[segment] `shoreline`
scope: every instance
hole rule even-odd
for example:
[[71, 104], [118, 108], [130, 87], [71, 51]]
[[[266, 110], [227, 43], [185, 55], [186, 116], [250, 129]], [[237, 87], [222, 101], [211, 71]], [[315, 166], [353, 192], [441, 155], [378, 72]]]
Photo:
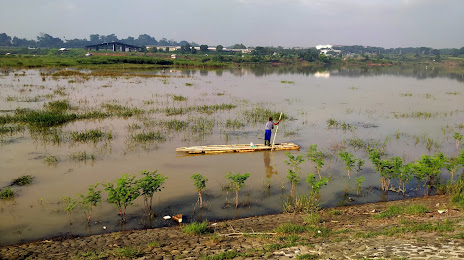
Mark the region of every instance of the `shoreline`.
[[[464, 212], [450, 204], [448, 195], [431, 196], [392, 201], [371, 203], [323, 209], [319, 211], [320, 221], [313, 227], [308, 226], [307, 214], [301, 213], [294, 214], [284, 213], [220, 221], [208, 223], [208, 233], [199, 235], [186, 234], [181, 229], [184, 224], [178, 226], [117, 232], [81, 237], [62, 237], [0, 247], [0, 259], [11, 259], [45, 258], [50, 259], [68, 258], [77, 259], [129, 259], [133, 258], [146, 259], [227, 259], [225, 255], [241, 259], [257, 259], [261, 258], [278, 259], [293, 258], [297, 255], [312, 255], [313, 259], [348, 259], [349, 255], [360, 255], [356, 259], [369, 258], [382, 247], [410, 252], [407, 259], [415, 259], [414, 253], [421, 260], [420, 252], [427, 252], [423, 250], [410, 251], [406, 245], [416, 248], [437, 247], [437, 252], [449, 259], [458, 259], [464, 256]], [[378, 218], [374, 216], [386, 211], [391, 206], [405, 207], [410, 205], [424, 205], [427, 209], [427, 213], [415, 215], [402, 215], [389, 218]], [[394, 250], [387, 250], [375, 256], [385, 259], [404, 259], [399, 253], [391, 254]], [[287, 232], [278, 229], [286, 225], [306, 228], [302, 231], [297, 229]], [[431, 228], [422, 230], [408, 229], [408, 225], [427, 225]], [[389, 235], [385, 230], [402, 227], [396, 234]], [[439, 230], [430, 227], [449, 225], [448, 229]], [[353, 247], [346, 247], [347, 243]], [[427, 251], [430, 256], [434, 255]], [[372, 243], [378, 245], [373, 247]]]

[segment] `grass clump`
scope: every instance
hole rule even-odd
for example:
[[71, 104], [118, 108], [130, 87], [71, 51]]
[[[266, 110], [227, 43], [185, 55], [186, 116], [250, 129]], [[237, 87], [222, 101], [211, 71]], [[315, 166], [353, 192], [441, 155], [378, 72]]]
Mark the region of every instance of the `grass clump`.
[[108, 141], [112, 139], [112, 133], [105, 133], [98, 129], [92, 129], [94, 130], [89, 130], [82, 132], [71, 132], [71, 138], [73, 141], [80, 142], [86, 142], [91, 141], [95, 143], [104, 139], [105, 137]]
[[21, 186], [28, 185], [32, 184], [32, 179], [34, 178], [30, 175], [26, 175], [15, 179], [12, 181], [11, 185], [16, 185]]
[[44, 162], [48, 164], [49, 165], [55, 165], [59, 162], [58, 161], [57, 157], [53, 155], [50, 155], [44, 158]]
[[70, 157], [72, 160], [79, 161], [85, 161], [90, 160], [94, 161], [96, 159], [95, 155], [91, 154], [87, 154], [86, 151], [82, 151], [84, 152], [76, 152], [71, 154]]
[[129, 247], [123, 247], [125, 248], [120, 248], [115, 250], [112, 254], [116, 257], [120, 257], [133, 259], [134, 258], [138, 258], [144, 255], [140, 250]]
[[[280, 112], [271, 110], [266, 108], [257, 107], [252, 109], [243, 111], [243, 117], [247, 122], [256, 123], [267, 122], [269, 118], [270, 117], [271, 117], [276, 121], [278, 120], [280, 116]], [[281, 120], [285, 120], [285, 119], [289, 120], [293, 119], [286, 114], [282, 112], [282, 116]]]
[[144, 132], [133, 135], [132, 134], [132, 139], [135, 141], [139, 142], [158, 141], [165, 141], [166, 139], [159, 131], [157, 132], [152, 131], [150, 132]]
[[14, 192], [12, 188], [10, 187], [6, 187], [5, 189], [1, 190], [0, 191], [0, 199], [10, 199], [14, 198]]
[[186, 101], [187, 99], [187, 98], [181, 95], [173, 95], [172, 97], [174, 101]]
[[296, 255], [296, 259], [308, 259], [312, 260], [319, 259], [319, 256], [318, 255], [306, 254], [302, 254], [300, 255]]
[[319, 225], [321, 221], [321, 217], [319, 213], [317, 212], [310, 212], [303, 218], [305, 223], [309, 226], [316, 227], [314, 226], [319, 226]]
[[191, 234], [196, 235], [204, 234], [209, 232], [208, 226], [208, 222], [206, 221], [202, 221], [204, 222], [193, 222], [182, 227], [182, 231], [187, 234]]
[[54, 101], [44, 104], [44, 108], [45, 108], [50, 111], [56, 112], [60, 112], [61, 113], [66, 111], [71, 108], [71, 107], [68, 100], [57, 100], [59, 101]]
[[375, 216], [374, 217], [374, 218], [379, 219], [386, 218], [390, 218], [401, 215], [415, 215], [424, 214], [428, 212], [428, 208], [421, 204], [417, 205], [410, 205], [406, 207], [398, 206], [391, 206], [385, 211]]
[[382, 235], [389, 236], [393, 236], [402, 234], [406, 233], [429, 232], [450, 232], [454, 231], [453, 222], [447, 220], [443, 222], [432, 223], [428, 222], [424, 223], [419, 223], [411, 222], [403, 226], [399, 227], [393, 227], [380, 231], [371, 232], [365, 233], [360, 233], [356, 234], [356, 237], [369, 238], [378, 236]]
[[164, 124], [165, 124], [167, 129], [170, 130], [180, 131], [186, 129], [189, 124], [189, 122], [184, 121], [175, 119], [173, 120], [165, 121]]
[[306, 231], [306, 227], [291, 223], [286, 223], [278, 226], [275, 230], [275, 232], [287, 234], [292, 234], [301, 233]]
[[288, 198], [284, 203], [283, 207], [283, 211], [287, 213], [302, 213], [300, 212], [310, 213], [316, 211], [320, 208], [320, 203], [317, 198], [315, 194], [300, 194], [302, 195], [297, 195], [292, 198]]

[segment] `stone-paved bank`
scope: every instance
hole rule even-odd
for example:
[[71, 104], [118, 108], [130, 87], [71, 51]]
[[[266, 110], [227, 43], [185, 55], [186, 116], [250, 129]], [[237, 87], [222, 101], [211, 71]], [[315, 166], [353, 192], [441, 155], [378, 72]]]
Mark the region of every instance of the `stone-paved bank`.
[[[327, 209], [322, 210], [320, 224], [310, 226], [304, 222], [307, 214], [281, 214], [246, 218], [209, 224], [211, 233], [198, 236], [183, 233], [180, 227], [175, 227], [121, 232], [77, 238], [47, 240], [18, 245], [0, 247], [0, 259], [176, 259], [289, 259], [301, 258], [306, 259], [464, 259], [464, 211], [453, 207], [445, 195], [391, 202], [384, 202]], [[378, 219], [373, 217], [393, 205], [407, 206], [421, 204], [427, 207], [428, 213], [417, 215], [404, 215]], [[299, 229], [276, 232], [275, 228], [282, 225], [293, 227], [305, 227], [304, 231]]]

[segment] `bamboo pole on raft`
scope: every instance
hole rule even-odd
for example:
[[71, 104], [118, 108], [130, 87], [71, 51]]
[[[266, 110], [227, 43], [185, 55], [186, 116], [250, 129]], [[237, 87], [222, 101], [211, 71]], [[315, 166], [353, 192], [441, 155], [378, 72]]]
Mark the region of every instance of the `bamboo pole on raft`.
[[[278, 129], [279, 125], [277, 125], [275, 133], [273, 140], [272, 147], [271, 146], [271, 151], [275, 150], [274, 149], [275, 142], [276, 136]], [[280, 121], [282, 116], [282, 112], [281, 111], [279, 118], [279, 123]]]

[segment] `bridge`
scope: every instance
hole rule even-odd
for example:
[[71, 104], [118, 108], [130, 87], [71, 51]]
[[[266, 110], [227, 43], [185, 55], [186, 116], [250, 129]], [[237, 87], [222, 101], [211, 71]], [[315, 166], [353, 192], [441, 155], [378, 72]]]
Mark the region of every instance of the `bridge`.
[[119, 51], [123, 52], [127, 51], [129, 52], [134, 51], [138, 51], [142, 49], [142, 47], [132, 45], [123, 43], [122, 42], [118, 42], [112, 41], [114, 42], [106, 42], [99, 44], [85, 46], [86, 50], [92, 50], [93, 48], [97, 51], [101, 49], [109, 50], [111, 47], [112, 51]]

